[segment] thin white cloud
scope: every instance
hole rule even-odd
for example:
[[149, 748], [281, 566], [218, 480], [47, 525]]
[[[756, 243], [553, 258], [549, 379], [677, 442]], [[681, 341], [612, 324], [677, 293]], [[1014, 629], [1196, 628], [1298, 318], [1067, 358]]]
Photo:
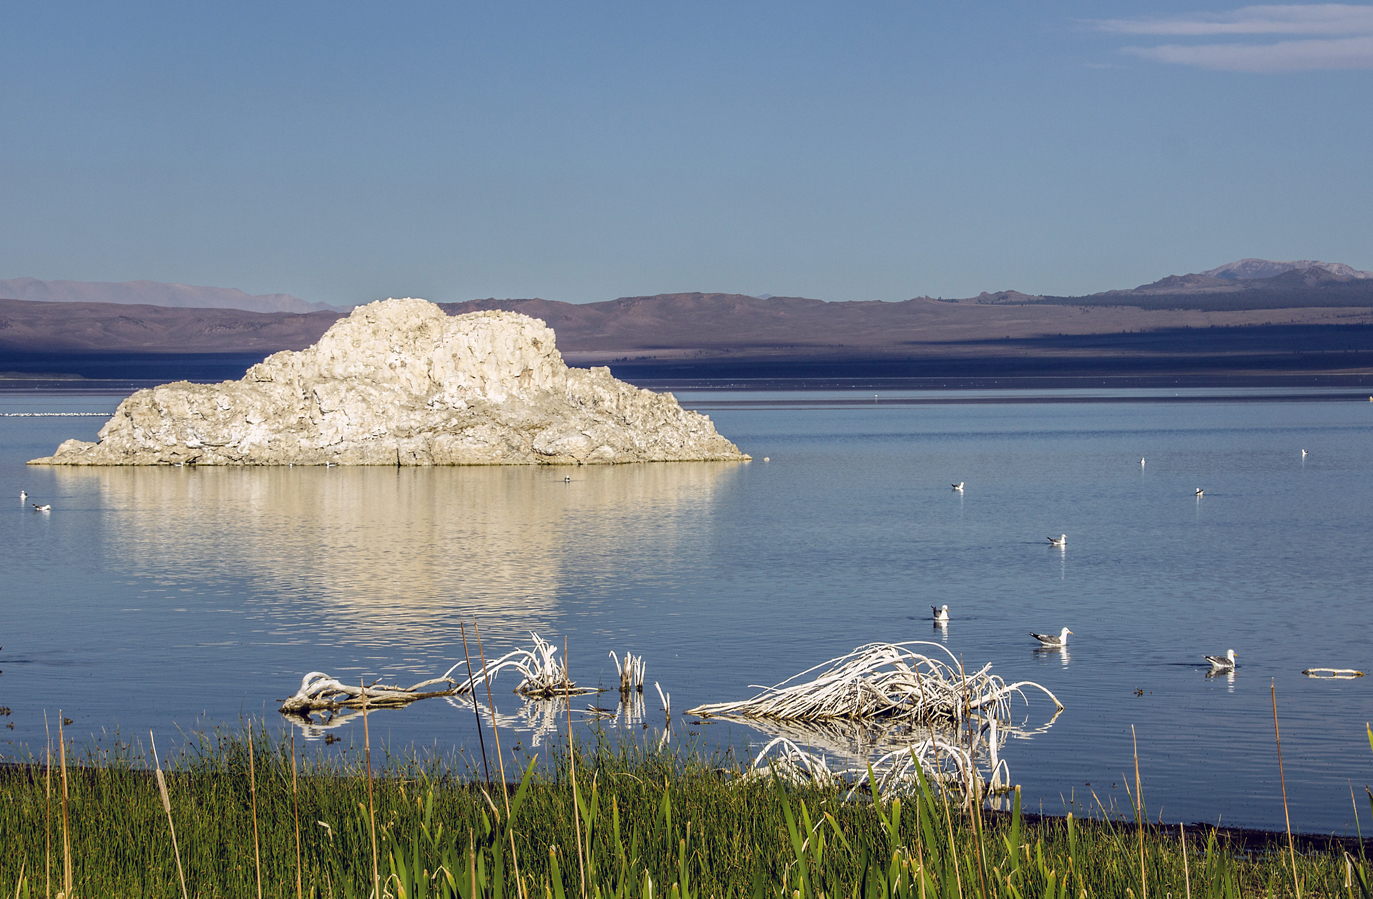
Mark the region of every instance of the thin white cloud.
[[[1251, 6], [1223, 13], [1200, 13], [1170, 17], [1100, 20], [1090, 23], [1097, 30], [1111, 34], [1181, 38], [1235, 38], [1234, 42], [1193, 44], [1173, 43], [1152, 47], [1126, 46], [1124, 53], [1161, 62], [1228, 71], [1257, 72], [1287, 72], [1321, 70], [1373, 69], [1373, 5], [1316, 4]], [[1265, 43], [1251, 39], [1265, 36], [1295, 38]]]
[[1274, 5], [1252, 6], [1225, 13], [1204, 13], [1166, 18], [1153, 18], [1098, 20], [1092, 23], [1099, 30], [1118, 34], [1199, 37], [1230, 35], [1312, 35], [1329, 36], [1373, 34], [1373, 5], [1318, 4], [1314, 5]]
[[1155, 47], [1126, 47], [1122, 52], [1157, 61], [1225, 71], [1254, 72], [1287, 72], [1325, 70], [1373, 69], [1373, 36], [1340, 39], [1285, 41], [1269, 44], [1218, 44], [1184, 45], [1172, 44]]

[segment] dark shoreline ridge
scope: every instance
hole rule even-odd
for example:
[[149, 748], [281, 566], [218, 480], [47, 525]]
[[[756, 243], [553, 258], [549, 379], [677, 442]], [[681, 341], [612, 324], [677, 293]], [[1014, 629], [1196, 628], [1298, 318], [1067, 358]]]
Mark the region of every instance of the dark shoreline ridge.
[[[721, 382], [746, 381], [751, 389], [769, 389], [769, 382], [778, 382], [777, 389], [798, 389], [797, 382], [814, 382], [819, 390], [884, 386], [888, 389], [967, 389], [1020, 386], [1030, 388], [1113, 386], [1146, 387], [1302, 386], [1355, 387], [1373, 384], [1373, 325], [1259, 325], [1229, 328], [1184, 328], [1142, 333], [1073, 335], [912, 345], [905, 354], [845, 353], [772, 354], [752, 357], [716, 355], [676, 359], [640, 357], [601, 358], [580, 350], [563, 353], [573, 367], [607, 365], [613, 376], [642, 386], [699, 382], [701, 388], [731, 386]], [[143, 386], [177, 379], [206, 383], [238, 378], [262, 358], [259, 353], [53, 352], [6, 351], [0, 365], [10, 376], [0, 380], [0, 390], [32, 389], [34, 384], [15, 376], [27, 373], [49, 375], [46, 385], [74, 390], [90, 384], [50, 376], [72, 375], [92, 381], [118, 381]]]

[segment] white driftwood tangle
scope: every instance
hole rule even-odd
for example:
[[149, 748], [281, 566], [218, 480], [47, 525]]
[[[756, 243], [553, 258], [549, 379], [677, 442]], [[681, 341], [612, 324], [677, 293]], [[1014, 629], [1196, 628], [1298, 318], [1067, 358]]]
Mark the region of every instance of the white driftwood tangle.
[[626, 696], [631, 692], [642, 693], [645, 680], [646, 664], [642, 657], [636, 657], [627, 651], [623, 665], [615, 653], [612, 649], [609, 654], [616, 665], [619, 681], [619, 691]]
[[[313, 711], [337, 711], [345, 709], [361, 709], [365, 703], [370, 708], [397, 708], [421, 699], [471, 693], [479, 683], [493, 681], [500, 671], [509, 668], [519, 671], [524, 678], [514, 691], [528, 698], [548, 698], [601, 692], [599, 688], [579, 687], [568, 678], [566, 665], [555, 660], [556, 647], [531, 632], [535, 647], [534, 651], [519, 649], [491, 662], [460, 680], [452, 676], [457, 669], [467, 667], [467, 662], [458, 662], [442, 675], [408, 687], [385, 685], [355, 686], [343, 683], [324, 672], [312, 671], [305, 675], [296, 694], [283, 701], [279, 711], [284, 714], [307, 715]], [[443, 684], [441, 689], [425, 690]]]
[[516, 650], [492, 662], [487, 676], [493, 678], [503, 668], [511, 667], [523, 674], [523, 679], [515, 689], [516, 693], [529, 698], [549, 698], [603, 692], [598, 687], [580, 687], [569, 679], [565, 661], [560, 663], [555, 658], [557, 648], [534, 633], [529, 633], [535, 644], [535, 650]]
[[749, 719], [749, 726], [772, 738], [759, 752], [754, 765], [755, 773], [771, 767], [788, 783], [847, 787], [851, 796], [867, 785], [867, 768], [872, 766], [881, 796], [903, 795], [915, 791], [918, 783], [911, 754], [913, 749], [927, 783], [936, 789], [947, 790], [965, 803], [976, 797], [995, 798], [1013, 788], [1007, 764], [1000, 754], [1009, 738], [1022, 738], [1047, 731], [1053, 720], [1032, 728], [1003, 723], [984, 715], [975, 715], [958, 724], [948, 722], [872, 721], [833, 718], [815, 721]]
[[[1045, 693], [1061, 711], [1063, 706], [1049, 690], [1029, 680], [1009, 684], [990, 672], [990, 664], [969, 674], [941, 644], [920, 641], [901, 643], [871, 643], [803, 672], [744, 701], [707, 704], [688, 710], [689, 715], [799, 721], [821, 721], [829, 719], [936, 722], [960, 722], [976, 711], [996, 719], [1008, 720], [1012, 698], [1018, 697], [1028, 702], [1023, 689], [1032, 687]], [[950, 656], [948, 662], [912, 651], [913, 646], [932, 646]], [[810, 681], [799, 679], [819, 671]]]
[[[370, 686], [344, 684], [324, 672], [313, 671], [306, 674], [297, 693], [285, 700], [279, 710], [285, 714], [301, 714], [313, 711], [333, 711], [343, 709], [361, 709], [365, 703], [370, 708], [400, 707], [423, 698], [451, 695], [471, 690], [471, 683], [462, 685], [447, 676], [426, 680], [407, 688], [374, 684]], [[440, 684], [447, 685], [444, 689], [425, 691], [424, 687], [432, 687]]]
[[888, 799], [918, 792], [917, 767], [927, 784], [937, 790], [947, 790], [966, 802], [1011, 789], [1005, 760], [997, 761], [995, 751], [991, 755], [990, 780], [980, 772], [968, 748], [932, 736], [886, 753], [864, 766], [833, 766], [825, 755], [806, 749], [784, 737], [777, 737], [764, 746], [743, 779], [749, 781], [773, 775], [792, 785], [847, 789], [847, 799], [851, 799], [862, 789], [870, 785], [867, 773], [870, 769], [879, 795]]

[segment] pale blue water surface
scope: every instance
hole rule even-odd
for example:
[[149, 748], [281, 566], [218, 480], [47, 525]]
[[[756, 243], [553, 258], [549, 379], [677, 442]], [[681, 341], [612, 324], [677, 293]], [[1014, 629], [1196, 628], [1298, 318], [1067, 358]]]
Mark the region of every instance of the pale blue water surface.
[[[608, 685], [616, 678], [609, 650], [645, 655], [650, 686], [643, 708], [602, 723], [608, 734], [658, 739], [664, 717], [653, 681], [671, 694], [674, 741], [755, 749], [769, 737], [738, 724], [697, 722], [679, 712], [701, 702], [738, 699], [869, 641], [938, 640], [969, 666], [1044, 684], [1067, 706], [1046, 731], [1008, 740], [1000, 752], [1030, 806], [1059, 814], [1076, 804], [1128, 806], [1123, 775], [1133, 781], [1132, 725], [1150, 816], [1278, 829], [1284, 825], [1269, 685], [1276, 687], [1292, 825], [1303, 831], [1353, 833], [1351, 796], [1373, 780], [1373, 758], [1364, 724], [1373, 719], [1373, 679], [1313, 680], [1300, 672], [1314, 666], [1373, 670], [1369, 518], [1373, 505], [1373, 403], [1266, 391], [1227, 397], [1146, 391], [1023, 395], [683, 393], [683, 405], [706, 411], [754, 462], [577, 468], [483, 469], [73, 469], [24, 466], [68, 437], [92, 438], [120, 397], [0, 394], [0, 525], [5, 567], [0, 623], [0, 751], [10, 759], [43, 746], [45, 714], [73, 718], [69, 734], [166, 737], [258, 716], [286, 728], [275, 707], [313, 669], [343, 678], [411, 682], [441, 673], [464, 656], [459, 622], [477, 620], [488, 658], [530, 644], [529, 630], [568, 648], [575, 680]], [[374, 717], [371, 728], [397, 752], [413, 745], [477, 755], [474, 711], [460, 701], [430, 700]], [[505, 750], [548, 746], [551, 709], [520, 702], [504, 674], [495, 688]], [[1232, 677], [1207, 677], [1202, 656], [1236, 649], [1241, 665]], [[1053, 632], [1073, 629], [1067, 653], [1037, 653], [1028, 631]], [[1017, 708], [1031, 728], [1049, 721], [1053, 704], [1037, 698]], [[932, 628], [928, 607], [948, 603], [953, 613], [947, 632]], [[347, 721], [332, 732], [360, 744], [360, 722]], [[54, 511], [38, 514], [17, 499], [21, 488]], [[573, 705], [616, 708], [615, 693]], [[1062, 552], [1045, 538], [1067, 533]], [[95, 411], [99, 416], [27, 416]]]

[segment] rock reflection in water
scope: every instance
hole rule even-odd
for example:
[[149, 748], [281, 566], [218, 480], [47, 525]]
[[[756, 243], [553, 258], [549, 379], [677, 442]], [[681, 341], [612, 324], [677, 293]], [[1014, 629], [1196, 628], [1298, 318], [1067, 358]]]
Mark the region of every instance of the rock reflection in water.
[[718, 485], [738, 467], [721, 463], [661, 463], [623, 466], [398, 469], [388, 468], [125, 468], [57, 469], [54, 474], [62, 490], [97, 495], [102, 514], [118, 524], [105, 529], [106, 549], [114, 564], [137, 576], [246, 593], [277, 615], [368, 643], [461, 646], [458, 620], [479, 617], [485, 633], [512, 641], [551, 623], [570, 570], [594, 573], [595, 567], [645, 564], [669, 551], [711, 505]]

